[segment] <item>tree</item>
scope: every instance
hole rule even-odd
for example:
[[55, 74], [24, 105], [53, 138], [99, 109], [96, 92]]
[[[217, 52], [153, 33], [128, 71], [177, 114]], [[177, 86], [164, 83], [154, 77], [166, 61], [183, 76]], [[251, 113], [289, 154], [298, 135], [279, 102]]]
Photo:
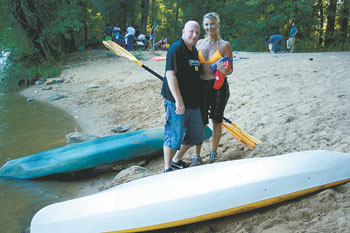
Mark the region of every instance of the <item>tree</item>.
[[31, 0], [13, 0], [13, 11], [12, 13], [17, 22], [22, 28], [28, 38], [32, 39], [33, 46], [38, 50], [42, 57], [44, 57], [47, 59], [52, 59], [53, 57], [52, 49], [48, 43], [46, 37], [42, 35], [43, 24], [41, 18], [39, 17], [40, 13], [34, 2]]
[[[266, 37], [278, 33], [288, 38], [291, 20], [296, 22], [299, 29], [297, 46], [299, 51], [321, 50], [324, 46], [328, 49], [349, 49], [349, 26], [350, 0], [319, 0], [315, 1], [301, 0], [221, 0], [214, 1], [206, 0], [88, 0], [7, 0], [0, 3], [0, 48], [4, 51], [11, 51], [9, 60], [13, 67], [10, 73], [22, 72], [19, 76], [28, 76], [37, 79], [46, 74], [44, 69], [49, 69], [66, 54], [81, 48], [102, 47], [103, 31], [107, 24], [118, 26], [124, 31], [130, 23], [140, 27], [142, 33], [146, 33], [147, 25], [157, 23], [157, 32], [156, 37], [166, 36], [171, 44], [180, 37], [185, 22], [189, 20], [197, 20], [201, 25], [203, 16], [209, 12], [217, 12], [221, 18], [220, 31], [223, 38], [230, 41], [234, 50], [259, 51], [266, 51], [267, 46], [264, 42]], [[205, 36], [202, 30], [201, 37]]]
[[145, 36], [147, 33], [147, 24], [149, 8], [149, 0], [141, 0], [141, 34], [142, 32]]
[[324, 7], [323, 0], [318, 0], [319, 19], [319, 38], [318, 43], [321, 48], [323, 41], [323, 35], [324, 29], [323, 31], [324, 19]]
[[327, 26], [326, 31], [325, 46], [328, 47], [334, 42], [334, 36], [335, 22], [336, 12], [337, 0], [330, 0], [327, 7]]
[[345, 44], [347, 38], [348, 30], [348, 26], [350, 14], [350, 1], [348, 0], [344, 0], [341, 2], [343, 2], [341, 10], [340, 20], [339, 25], [340, 23], [340, 36], [339, 41], [344, 44]]

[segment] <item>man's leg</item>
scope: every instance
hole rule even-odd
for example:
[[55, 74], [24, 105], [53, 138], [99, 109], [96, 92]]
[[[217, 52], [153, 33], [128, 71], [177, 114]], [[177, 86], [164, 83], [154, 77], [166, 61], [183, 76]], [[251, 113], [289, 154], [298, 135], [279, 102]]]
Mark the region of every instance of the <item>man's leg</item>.
[[175, 150], [171, 149], [170, 147], [164, 146], [163, 147], [164, 154], [165, 170], [170, 168], [171, 166], [171, 161], [175, 153]]
[[284, 52], [284, 49], [282, 45], [282, 40], [280, 40], [279, 43], [279, 48], [281, 52]]
[[163, 149], [164, 153], [165, 171], [170, 168], [171, 168], [171, 161], [177, 149], [181, 149], [181, 143], [183, 135], [184, 119], [184, 114], [180, 115], [176, 114], [175, 111], [176, 107], [175, 103], [168, 100], [164, 99], [164, 103], [166, 114], [166, 122], [164, 126], [164, 142]]
[[127, 50], [130, 51], [132, 50], [132, 46], [133, 40], [132, 39], [132, 35], [128, 35], [127, 38]]
[[[200, 108], [196, 108], [198, 109], [186, 109], [185, 116], [185, 129], [184, 142], [181, 146], [180, 150], [177, 151], [172, 161], [176, 163], [183, 159], [182, 158], [187, 151], [192, 145], [198, 145], [202, 143], [203, 141], [203, 132], [204, 134], [203, 123]], [[200, 147], [196, 147], [196, 148], [200, 150]], [[179, 163], [183, 164], [182, 162]]]
[[171, 164], [172, 168], [179, 169], [187, 168], [188, 166], [183, 160], [182, 162], [182, 158], [187, 150], [192, 146], [190, 145], [181, 145], [181, 146], [180, 150], [177, 151], [171, 162]]
[[131, 51], [135, 50], [133, 49], [134, 37], [135, 39], [134, 35], [131, 35]]
[[181, 161], [184, 155], [191, 146], [192, 145], [181, 145], [181, 146], [180, 150], [177, 151], [173, 159], [171, 159], [175, 162], [178, 162], [180, 159]]

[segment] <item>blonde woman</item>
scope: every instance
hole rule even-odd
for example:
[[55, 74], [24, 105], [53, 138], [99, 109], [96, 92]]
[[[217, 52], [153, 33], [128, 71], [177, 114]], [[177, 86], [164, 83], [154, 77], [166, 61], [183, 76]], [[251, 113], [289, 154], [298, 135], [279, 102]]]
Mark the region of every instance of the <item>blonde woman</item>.
[[[213, 88], [215, 80], [215, 74], [209, 66], [217, 61], [217, 69], [224, 75], [230, 75], [233, 71], [233, 69], [229, 69], [222, 64], [219, 60], [224, 57], [232, 58], [232, 50], [229, 42], [222, 39], [219, 32], [220, 26], [220, 22], [219, 15], [214, 12], [206, 14], [203, 18], [203, 27], [207, 36], [197, 42], [196, 47], [198, 51], [198, 55], [202, 71], [202, 75], [201, 77], [203, 85], [203, 104], [201, 108], [202, 117], [204, 125], [209, 124], [209, 119], [210, 117], [213, 129], [213, 134], [211, 142], [211, 148], [209, 154], [209, 161], [212, 162], [217, 159], [217, 149], [221, 138], [223, 117], [225, 108], [230, 95], [228, 82], [225, 80], [221, 88], [217, 90]], [[197, 145], [195, 149], [197, 154], [193, 157], [192, 165], [197, 165], [201, 163], [200, 150], [201, 152], [201, 146]]]

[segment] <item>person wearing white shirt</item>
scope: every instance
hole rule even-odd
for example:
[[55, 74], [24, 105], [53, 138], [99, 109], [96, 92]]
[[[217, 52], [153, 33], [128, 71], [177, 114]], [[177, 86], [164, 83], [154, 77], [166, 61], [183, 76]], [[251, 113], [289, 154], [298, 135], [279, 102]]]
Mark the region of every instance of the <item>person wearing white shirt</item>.
[[135, 31], [135, 29], [130, 25], [127, 29], [126, 40], [127, 38], [127, 50], [129, 51], [133, 50], [133, 46]]

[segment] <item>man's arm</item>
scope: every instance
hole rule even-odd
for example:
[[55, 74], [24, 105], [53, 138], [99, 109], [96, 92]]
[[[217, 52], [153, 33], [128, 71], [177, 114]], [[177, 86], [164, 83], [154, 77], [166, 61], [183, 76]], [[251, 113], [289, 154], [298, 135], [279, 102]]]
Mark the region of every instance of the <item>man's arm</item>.
[[179, 88], [177, 79], [176, 74], [174, 70], [168, 70], [167, 72], [166, 70], [166, 75], [168, 83], [169, 88], [175, 100], [176, 107], [176, 111], [175, 112], [180, 115], [185, 113], [185, 108], [181, 94]]
[[296, 37], [297, 32], [298, 34], [298, 28], [293, 35], [292, 37], [294, 37], [292, 38]]

